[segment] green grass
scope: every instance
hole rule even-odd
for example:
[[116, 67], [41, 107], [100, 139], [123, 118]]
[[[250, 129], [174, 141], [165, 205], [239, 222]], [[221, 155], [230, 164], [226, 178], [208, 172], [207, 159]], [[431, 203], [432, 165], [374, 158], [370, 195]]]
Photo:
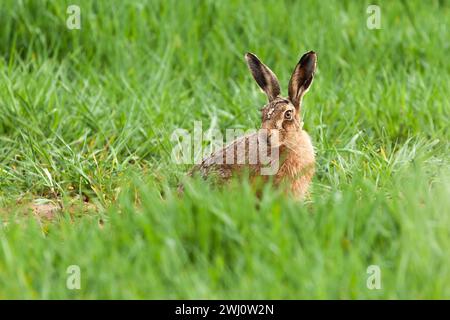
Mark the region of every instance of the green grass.
[[[449, 153], [450, 9], [449, 1], [376, 1], [381, 9], [381, 30], [368, 30], [366, 8], [373, 2], [331, 1], [325, 5], [315, 1], [80, 1], [82, 30], [66, 29], [66, 7], [74, 1], [23, 1], [3, 0], [0, 17], [0, 298], [263, 298], [292, 299], [319, 298], [343, 299], [450, 298], [450, 186]], [[305, 129], [311, 134], [317, 155], [317, 172], [308, 201], [297, 202], [267, 187], [259, 200], [245, 180], [218, 189], [201, 180], [186, 180], [185, 194], [179, 197], [175, 188], [190, 166], [175, 165], [170, 158], [172, 131], [177, 128], [192, 130], [194, 121], [203, 121], [203, 128], [253, 128], [259, 126], [259, 110], [265, 101], [246, 68], [243, 56], [246, 51], [254, 52], [276, 72], [286, 93], [290, 74], [302, 52], [315, 49], [319, 58], [316, 78], [304, 101]], [[64, 211], [54, 220], [36, 219], [23, 213], [27, 204], [46, 201], [60, 202]], [[81, 267], [81, 290], [66, 289], [66, 268], [73, 264]], [[370, 264], [381, 268], [381, 290], [369, 290], [366, 284]], [[81, 210], [83, 199], [97, 209]]]

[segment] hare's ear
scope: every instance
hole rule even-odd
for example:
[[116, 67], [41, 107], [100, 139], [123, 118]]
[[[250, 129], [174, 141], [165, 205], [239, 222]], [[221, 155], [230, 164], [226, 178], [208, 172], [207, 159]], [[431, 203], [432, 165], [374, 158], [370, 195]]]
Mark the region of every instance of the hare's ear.
[[260, 87], [266, 94], [270, 102], [280, 95], [280, 89], [279, 82], [277, 78], [273, 72], [264, 64], [259, 60], [257, 56], [251, 53], [246, 53], [245, 58], [247, 62], [249, 68], [254, 78]]
[[307, 92], [312, 82], [316, 68], [317, 57], [315, 52], [311, 51], [304, 54], [296, 66], [290, 80], [288, 88], [289, 98], [293, 104], [297, 110], [300, 106], [303, 95]]

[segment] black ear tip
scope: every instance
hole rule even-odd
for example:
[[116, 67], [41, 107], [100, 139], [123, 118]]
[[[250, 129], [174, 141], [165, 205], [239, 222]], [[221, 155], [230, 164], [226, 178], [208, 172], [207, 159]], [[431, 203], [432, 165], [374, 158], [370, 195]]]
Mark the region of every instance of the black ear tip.
[[309, 51], [302, 56], [299, 62], [300, 65], [306, 65], [311, 66], [315, 65], [317, 60], [317, 56], [316, 52], [312, 51]]
[[317, 55], [315, 51], [310, 51], [306, 53], [302, 56], [301, 60], [313, 59], [315, 60], [317, 59]]
[[257, 59], [256, 55], [250, 52], [248, 52], [245, 54], [245, 58], [247, 61], [252, 60], [257, 60]]

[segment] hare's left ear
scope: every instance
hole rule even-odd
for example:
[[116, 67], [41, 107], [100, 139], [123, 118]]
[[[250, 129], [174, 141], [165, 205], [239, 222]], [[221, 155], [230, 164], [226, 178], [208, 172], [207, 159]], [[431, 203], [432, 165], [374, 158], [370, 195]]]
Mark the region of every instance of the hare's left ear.
[[259, 60], [257, 56], [251, 53], [246, 53], [245, 57], [248, 66], [255, 80], [263, 91], [265, 92], [268, 98], [269, 102], [273, 100], [280, 95], [280, 89], [279, 82], [277, 78], [273, 72], [263, 63]]
[[290, 80], [288, 90], [289, 98], [296, 109], [299, 109], [303, 95], [307, 92], [313, 80], [314, 74], [316, 69], [317, 57], [316, 53], [313, 50], [304, 54], [296, 66]]

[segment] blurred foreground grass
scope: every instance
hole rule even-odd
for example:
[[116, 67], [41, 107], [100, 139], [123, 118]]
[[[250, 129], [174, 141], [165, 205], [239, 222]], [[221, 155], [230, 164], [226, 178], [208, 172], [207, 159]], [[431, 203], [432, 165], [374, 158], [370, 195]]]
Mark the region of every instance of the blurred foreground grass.
[[[446, 1], [380, 1], [382, 30], [369, 30], [366, 26], [368, 2], [331, 1], [326, 5], [313, 1], [147, 1], [80, 1], [82, 30], [66, 29], [66, 8], [73, 1], [4, 1], [0, 10], [0, 220], [0, 298], [450, 298], [449, 139], [449, 30], [450, 4]], [[175, 194], [176, 185], [188, 168], [172, 164], [170, 135], [175, 128], [193, 129], [193, 120], [202, 120], [204, 128], [251, 128], [257, 126], [264, 96], [259, 93], [243, 61], [245, 51], [255, 52], [277, 73], [285, 91], [290, 74], [302, 52], [313, 49], [319, 54], [319, 70], [304, 103], [305, 129], [311, 134], [317, 153], [317, 173], [309, 200], [301, 204], [267, 188], [259, 201], [245, 181], [218, 190], [201, 181], [190, 180], [182, 198]], [[23, 205], [39, 201], [62, 202], [65, 208], [55, 221], [23, 217]], [[79, 264], [82, 274], [82, 290], [73, 291], [66, 289], [67, 266]], [[382, 273], [382, 290], [367, 290], [368, 265], [379, 265]], [[96, 209], [82, 210], [84, 200]]]

